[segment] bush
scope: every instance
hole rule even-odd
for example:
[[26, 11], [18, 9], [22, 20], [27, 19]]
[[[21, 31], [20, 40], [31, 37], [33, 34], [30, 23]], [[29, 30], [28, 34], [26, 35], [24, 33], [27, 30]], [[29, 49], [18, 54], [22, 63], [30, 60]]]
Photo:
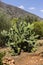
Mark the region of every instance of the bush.
[[43, 22], [39, 21], [41, 22], [34, 22], [34, 30], [36, 33], [37, 34], [41, 37], [43, 37]]
[[26, 16], [25, 19], [26, 22], [33, 23], [35, 20], [35, 22], [40, 20], [36, 17], [32, 16]]
[[2, 47], [6, 46], [6, 42], [7, 43], [9, 38], [7, 34], [8, 32], [4, 30], [1, 32], [1, 37], [2, 43], [0, 45], [1, 47], [4, 46]]
[[[9, 29], [10, 29], [12, 25], [10, 21], [10, 20], [6, 14], [0, 13], [0, 32], [3, 30], [5, 30], [9, 31]], [[0, 34], [0, 46], [2, 46], [1, 43], [3, 44], [4, 40], [2, 38], [1, 32]]]
[[9, 29], [11, 26], [10, 18], [8, 18], [8, 16], [6, 14], [0, 13], [0, 31], [4, 29], [6, 30], [10, 30]]
[[[13, 28], [10, 28], [9, 32], [5, 35], [3, 34], [2, 33], [4, 32], [2, 30], [1, 34], [3, 35], [2, 36], [6, 37], [6, 36], [7, 34], [8, 40], [6, 45], [11, 47], [14, 51], [14, 52], [17, 54], [15, 55], [20, 54], [21, 50], [22, 50], [26, 51], [31, 52], [34, 47], [35, 47], [35, 43], [37, 39], [38, 35], [35, 35], [34, 29], [34, 25], [29, 23], [30, 22], [27, 22], [23, 20], [20, 21], [19, 19], [16, 23], [15, 21], [15, 24], [11, 27]], [[6, 41], [6, 40], [5, 39], [5, 41]], [[6, 39], [7, 39], [7, 38], [6, 38]]]

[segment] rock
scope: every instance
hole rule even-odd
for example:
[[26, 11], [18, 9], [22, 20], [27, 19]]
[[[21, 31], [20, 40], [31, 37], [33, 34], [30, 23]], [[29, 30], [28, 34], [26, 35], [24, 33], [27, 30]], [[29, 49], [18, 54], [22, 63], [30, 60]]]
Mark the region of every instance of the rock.
[[11, 65], [15, 65], [15, 62], [13, 58], [11, 57], [5, 57], [3, 60], [3, 64], [5, 65], [6, 64]]

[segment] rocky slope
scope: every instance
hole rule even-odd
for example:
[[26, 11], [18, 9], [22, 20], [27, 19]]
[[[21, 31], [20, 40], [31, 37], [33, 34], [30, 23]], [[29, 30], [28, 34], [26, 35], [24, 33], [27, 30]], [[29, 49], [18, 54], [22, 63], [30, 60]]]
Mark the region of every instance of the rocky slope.
[[41, 18], [40, 17], [35, 15], [31, 13], [21, 9], [15, 6], [10, 5], [2, 2], [0, 0], [0, 12], [1, 12], [5, 13], [11, 17], [20, 17], [29, 16], [27, 15], [31, 16], [36, 17], [40, 20]]

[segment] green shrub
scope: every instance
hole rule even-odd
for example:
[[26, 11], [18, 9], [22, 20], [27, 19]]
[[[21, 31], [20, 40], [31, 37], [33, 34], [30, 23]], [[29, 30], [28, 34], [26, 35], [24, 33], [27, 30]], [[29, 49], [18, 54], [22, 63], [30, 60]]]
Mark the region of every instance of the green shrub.
[[43, 22], [41, 21], [39, 22], [34, 22], [34, 30], [36, 33], [37, 34], [41, 36], [39, 37], [43, 37]]
[[7, 43], [9, 38], [7, 33], [9, 33], [7, 31], [3, 30], [1, 33], [1, 37], [2, 43], [0, 45], [5, 46], [6, 46], [6, 42]]
[[6, 14], [0, 13], [0, 31], [4, 29], [6, 30], [10, 30], [9, 29], [11, 26], [10, 18], [8, 18], [8, 16]]
[[[17, 54], [20, 54], [21, 50], [28, 51], [28, 52], [31, 52], [32, 50], [35, 47], [35, 42], [37, 41], [37, 37], [38, 37], [38, 35], [35, 35], [35, 32], [34, 32], [34, 24], [31, 24], [30, 23], [23, 20], [20, 21], [20, 20], [17, 20], [17, 22], [15, 22], [15, 24], [12, 26], [12, 28], [10, 28], [9, 32], [6, 33], [6, 35], [3, 33], [3, 31], [1, 32], [2, 36], [6, 37], [7, 34], [7, 37], [8, 37], [8, 41], [7, 41], [7, 44], [5, 45], [10, 46], [14, 51], [16, 53], [16, 56]], [[3, 33], [3, 34], [2, 33]], [[7, 39], [7, 38], [6, 39]], [[5, 41], [6, 41], [6, 40]]]
[[34, 22], [39, 21], [37, 17], [31, 16], [26, 16], [25, 19], [26, 22], [33, 23], [34, 21], [36, 21]]
[[[0, 32], [3, 30], [5, 30], [9, 31], [9, 29], [10, 29], [12, 25], [10, 21], [10, 20], [6, 14], [0, 13]], [[0, 46], [2, 46], [4, 41], [2, 38], [1, 32], [0, 34]], [[2, 44], [1, 45], [1, 43], [2, 43]]]

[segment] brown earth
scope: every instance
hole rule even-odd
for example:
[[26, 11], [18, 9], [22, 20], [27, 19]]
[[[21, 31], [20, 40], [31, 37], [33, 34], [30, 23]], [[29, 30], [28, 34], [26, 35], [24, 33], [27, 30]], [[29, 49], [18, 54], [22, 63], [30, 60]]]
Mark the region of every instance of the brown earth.
[[[34, 53], [20, 52], [22, 53], [18, 56], [10, 56], [8, 52], [5, 57], [2, 59], [4, 64], [5, 65], [5, 64], [14, 65], [43, 65], [43, 45], [41, 46], [39, 46], [37, 51]], [[6, 52], [10, 50], [9, 48], [3, 48], [1, 49], [0, 47], [0, 51], [6, 51]], [[43, 44], [43, 41], [41, 40], [37, 41], [42, 44]]]
[[43, 57], [40, 56], [40, 54], [33, 54], [35, 53], [31, 54], [27, 53], [23, 52], [25, 53], [21, 53], [21, 55], [13, 57], [4, 57], [3, 61], [4, 65], [6, 64], [13, 65], [43, 65]]

